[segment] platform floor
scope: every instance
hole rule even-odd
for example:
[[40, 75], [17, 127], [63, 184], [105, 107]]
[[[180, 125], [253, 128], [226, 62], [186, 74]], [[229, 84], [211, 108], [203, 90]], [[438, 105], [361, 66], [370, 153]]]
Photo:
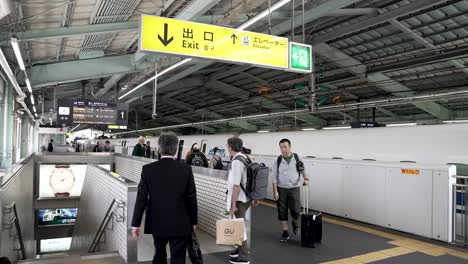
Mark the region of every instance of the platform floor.
[[[392, 263], [405, 264], [460, 263], [468, 264], [468, 250], [437, 241], [426, 239], [381, 228], [332, 217], [324, 217], [323, 229], [324, 231], [323, 242], [314, 249], [300, 247], [300, 236], [292, 236], [290, 241], [286, 244], [279, 242], [281, 231], [276, 220], [276, 210], [272, 204], [264, 204], [253, 210], [252, 237], [252, 252], [251, 261], [258, 264], [283, 263], [305, 264], [316, 263], [339, 264], [354, 264], [369, 263], [388, 264]], [[228, 251], [206, 253], [205, 258], [205, 264], [228, 264]], [[205, 238], [201, 243], [215, 243], [213, 238]], [[152, 262], [140, 262], [146, 264]]]

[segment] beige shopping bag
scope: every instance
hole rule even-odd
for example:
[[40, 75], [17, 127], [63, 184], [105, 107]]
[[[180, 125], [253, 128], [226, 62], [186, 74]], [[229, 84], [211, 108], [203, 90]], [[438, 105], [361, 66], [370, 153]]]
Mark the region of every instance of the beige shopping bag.
[[225, 245], [230, 246], [241, 245], [246, 238], [246, 232], [245, 223], [244, 219], [238, 218], [240, 219], [224, 219], [216, 221], [216, 233], [217, 231], [216, 240], [217, 245]]

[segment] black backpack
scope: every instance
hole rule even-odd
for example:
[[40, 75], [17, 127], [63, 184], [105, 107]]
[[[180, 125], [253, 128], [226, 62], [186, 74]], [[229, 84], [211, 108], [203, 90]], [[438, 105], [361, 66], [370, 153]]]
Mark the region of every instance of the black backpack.
[[214, 166], [214, 169], [221, 170], [222, 170], [224, 166], [223, 165], [221, 158], [217, 159], [219, 158], [216, 158], [216, 156], [213, 156], [213, 158], [216, 162]]
[[[301, 174], [302, 173], [304, 172], [304, 163], [300, 160], [298, 155], [295, 153], [293, 153], [293, 155], [296, 161], [296, 168], [299, 174], [299, 178]], [[282, 156], [280, 154], [277, 159], [277, 172], [279, 175], [279, 168], [282, 160]]]
[[269, 168], [264, 165], [263, 163], [259, 164], [251, 161], [249, 157], [245, 158], [241, 156], [238, 156], [234, 159], [240, 161], [246, 166], [247, 170], [247, 182], [244, 187], [242, 182], [240, 188], [245, 192], [246, 196], [252, 200], [261, 200], [266, 198], [267, 194], [268, 183], [269, 173]]
[[204, 162], [202, 157], [200, 156], [202, 155], [192, 154], [195, 156], [193, 156], [191, 165], [194, 166], [200, 167], [204, 167]]

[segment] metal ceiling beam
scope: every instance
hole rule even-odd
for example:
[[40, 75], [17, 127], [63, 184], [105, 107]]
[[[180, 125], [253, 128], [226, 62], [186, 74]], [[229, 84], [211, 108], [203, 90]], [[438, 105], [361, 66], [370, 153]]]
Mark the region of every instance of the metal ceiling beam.
[[[322, 17], [335, 10], [343, 8], [362, 0], [329, 0], [305, 12], [304, 19], [306, 24], [311, 22], [316, 19]], [[281, 35], [287, 32], [291, 31], [291, 19], [283, 22], [275, 26], [271, 30], [271, 35]], [[293, 19], [296, 27], [301, 26], [303, 21], [303, 17], [301, 13], [300, 15], [296, 15]]]
[[[163, 121], [171, 123], [189, 123], [191, 122], [187, 120], [182, 118], [176, 117], [174, 116], [169, 118], [164, 116], [158, 116], [156, 120], [154, 121]], [[139, 112], [141, 112], [147, 114], [151, 116], [152, 115], [152, 111], [149, 109], [142, 107], [138, 107], [134, 109]], [[203, 128], [206, 132], [211, 133], [216, 133], [217, 131], [216, 129], [209, 126], [203, 126]], [[200, 125], [196, 126], [192, 126], [192, 127], [197, 129], [201, 129], [202, 126]]]
[[[26, 41], [43, 39], [54, 38], [73, 37], [87, 35], [107, 33], [116, 33], [124, 31], [134, 31], [138, 30], [140, 21], [128, 21], [130, 22], [112, 23], [102, 24], [84, 25], [68, 27], [52, 28], [42, 29], [38, 29], [20, 32], [15, 33], [19, 41]], [[0, 32], [0, 42], [7, 41], [11, 38], [11, 32]]]
[[[61, 22], [61, 26], [64, 27], [69, 27], [69, 24], [75, 2], [69, 3], [68, 4], [69, 0], [64, 0], [65, 3], [63, 13], [63, 17]], [[59, 38], [58, 43], [58, 47], [56, 56], [56, 60], [59, 61], [62, 56], [64, 51], [63, 38]]]
[[[382, 73], [372, 73], [367, 76], [367, 79], [377, 84], [378, 87], [390, 93], [395, 92], [399, 92], [394, 95], [400, 97], [408, 97], [416, 94], [414, 91], [402, 84], [394, 80]], [[450, 110], [436, 102], [416, 102], [412, 104], [442, 120], [450, 118]], [[401, 91], [408, 91], [402, 93]], [[382, 85], [381, 83], [385, 83]]]
[[259, 84], [263, 84], [264, 85], [268, 84], [268, 81], [262, 79], [251, 74], [244, 72], [240, 72], [239, 74], [244, 76], [248, 78], [249, 79], [250, 79]]
[[373, 26], [387, 22], [393, 19], [407, 15], [429, 7], [437, 5], [445, 2], [448, 0], [420, 0], [404, 6], [384, 13], [380, 15], [367, 19], [357, 23], [334, 30], [331, 32], [317, 37], [312, 39], [312, 44], [322, 43], [326, 42], [330, 40], [335, 39], [341, 36], [353, 33], [367, 28]]
[[393, 112], [389, 110], [382, 107], [376, 107], [377, 110], [395, 119], [396, 120], [400, 120], [400, 116], [399, 116]]
[[210, 79], [212, 80], [207, 81], [205, 85], [205, 87], [211, 88], [210, 89], [225, 95], [241, 99], [242, 100], [247, 100], [249, 97], [249, 93], [244, 90], [218, 80]]
[[[367, 74], [366, 66], [359, 61], [339, 50], [327, 44], [322, 43], [314, 46], [316, 53], [322, 57], [343, 68], [361, 78], [372, 82], [379, 88], [392, 94], [397, 97], [408, 97], [413, 95], [416, 93], [406, 86], [392, 79], [384, 74], [379, 72]], [[450, 115], [450, 110], [435, 102], [415, 102], [413, 105], [435, 116], [440, 119], [447, 119]]]
[[334, 10], [326, 14], [325, 16], [350, 16], [369, 15], [377, 15], [378, 13], [378, 9], [376, 8], [344, 8], [340, 9]]
[[237, 73], [242, 72], [248, 69], [252, 68], [252, 66], [250, 65], [239, 65], [235, 66], [231, 69], [227, 71], [225, 71], [215, 74], [209, 78], [217, 80], [225, 78], [229, 76], [231, 76]]
[[52, 83], [61, 83], [100, 78], [117, 74], [136, 72], [144, 70], [153, 65], [150, 63], [142, 63], [135, 65], [132, 61], [132, 55], [124, 55], [122, 56], [112, 56], [86, 60], [78, 60], [33, 66], [30, 74], [31, 84], [36, 87], [42, 85]]
[[[433, 51], [438, 51], [438, 47], [433, 44], [432, 42], [413, 31], [412, 29], [405, 25], [401, 22], [395, 19], [391, 19], [393, 20], [390, 20], [390, 24], [412, 37], [415, 41], [425, 46], [430, 49], [435, 50]], [[456, 60], [452, 60], [447, 62], [449, 63], [455, 67], [460, 69], [466, 73], [464, 74], [468, 74], [468, 68], [465, 67], [464, 64], [460, 63]]]
[[[258, 127], [256, 125], [252, 124], [247, 121], [243, 120], [232, 120], [234, 121], [229, 121], [226, 123], [230, 126], [234, 127], [238, 127], [251, 131], [257, 131], [258, 129]], [[209, 117], [215, 119], [219, 119], [226, 118], [226, 117], [220, 114], [212, 112], [210, 112]]]

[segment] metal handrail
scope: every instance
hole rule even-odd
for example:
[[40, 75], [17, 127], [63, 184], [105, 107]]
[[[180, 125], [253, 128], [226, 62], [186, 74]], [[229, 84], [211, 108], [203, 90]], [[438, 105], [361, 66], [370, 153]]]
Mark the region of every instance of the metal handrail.
[[[468, 185], [464, 184], [453, 184], [452, 187], [452, 232], [453, 242], [468, 246], [468, 227], [466, 222], [468, 219], [468, 208], [467, 204], [468, 196]], [[457, 193], [462, 193], [464, 198], [463, 203], [459, 206], [457, 203]], [[460, 218], [461, 222], [460, 224], [461, 230], [458, 229], [459, 225], [457, 219]], [[460, 230], [461, 239], [457, 236], [458, 232]], [[458, 209], [462, 210], [461, 213], [458, 213]]]
[[114, 214], [112, 210], [116, 202], [118, 202], [114, 198], [106, 213], [103, 220], [100, 225], [98, 230], [88, 251], [89, 253], [93, 253], [95, 252], [100, 240], [101, 240], [103, 234]]
[[[14, 223], [14, 225], [16, 230], [16, 234], [12, 237], [17, 236], [20, 246], [19, 250], [15, 248], [15, 250], [21, 251], [22, 257], [20, 260], [22, 260], [26, 259], [26, 255], [24, 242], [21, 229], [16, 206], [15, 202], [14, 202], [9, 205], [3, 207], [5, 214], [9, 214], [13, 213], [13, 216], [7, 224], [3, 223], [2, 226], [3, 230], [9, 229], [10, 231], [12, 228]], [[8, 225], [8, 228], [4, 227]]]
[[452, 178], [461, 179], [468, 179], [468, 176], [463, 176], [455, 175], [451, 177], [454, 177]]

